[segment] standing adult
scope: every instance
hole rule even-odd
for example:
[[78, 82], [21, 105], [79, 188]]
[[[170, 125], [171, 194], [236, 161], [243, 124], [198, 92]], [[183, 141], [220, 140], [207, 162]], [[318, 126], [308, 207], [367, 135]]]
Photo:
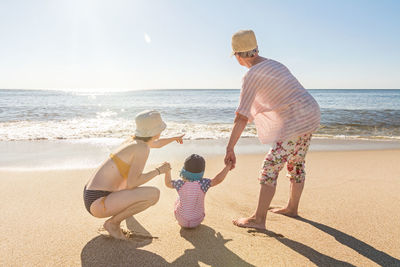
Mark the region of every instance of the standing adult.
[[258, 55], [259, 50], [254, 32], [250, 30], [242, 30], [235, 33], [232, 37], [232, 46], [233, 52], [239, 64], [249, 69], [243, 78], [239, 106], [236, 111], [236, 115], [229, 142], [226, 149], [225, 163], [231, 161], [235, 168], [236, 160], [234, 148], [248, 122], [254, 121], [259, 139], [263, 144], [272, 143], [272, 147], [265, 158], [258, 179], [261, 185], [257, 208], [253, 215], [233, 220], [235, 226], [265, 229], [266, 217], [272, 199], [275, 193], [277, 178], [285, 163], [287, 163], [288, 176], [290, 180], [290, 196], [287, 206], [283, 208], [271, 211], [290, 216], [297, 216], [299, 202], [303, 190], [305, 177], [305, 158], [310, 142], [312, 134], [319, 126], [320, 120], [320, 110], [318, 104], [284, 65], [274, 60], [265, 58]]

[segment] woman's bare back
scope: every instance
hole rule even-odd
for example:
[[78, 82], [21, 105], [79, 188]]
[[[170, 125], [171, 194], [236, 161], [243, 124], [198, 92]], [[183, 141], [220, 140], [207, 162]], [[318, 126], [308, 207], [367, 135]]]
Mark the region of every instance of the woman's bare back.
[[[108, 157], [95, 172], [92, 177], [87, 184], [87, 189], [90, 190], [117, 191], [127, 188], [127, 179], [124, 178], [120, 172], [117, 165], [114, 160]], [[131, 142], [122, 146], [120, 146], [114, 154], [116, 156], [121, 160], [131, 166], [135, 157], [140, 157], [144, 151], [147, 158], [148, 152], [148, 148], [141, 144], [135, 142]]]

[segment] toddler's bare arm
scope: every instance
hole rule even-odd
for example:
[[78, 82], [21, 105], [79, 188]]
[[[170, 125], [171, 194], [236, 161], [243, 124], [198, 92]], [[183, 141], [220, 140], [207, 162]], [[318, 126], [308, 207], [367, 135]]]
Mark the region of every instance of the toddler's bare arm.
[[225, 178], [227, 174], [230, 170], [232, 166], [232, 164], [231, 162], [225, 166], [223, 170], [219, 173], [212, 179], [211, 180], [211, 186], [215, 186], [222, 182]]
[[165, 185], [169, 188], [175, 188], [172, 186], [171, 177], [171, 170], [168, 170], [165, 174]]

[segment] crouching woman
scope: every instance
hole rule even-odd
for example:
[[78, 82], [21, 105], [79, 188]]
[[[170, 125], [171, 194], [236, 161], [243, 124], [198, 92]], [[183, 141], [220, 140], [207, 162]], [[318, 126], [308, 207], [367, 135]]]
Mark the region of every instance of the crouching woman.
[[156, 203], [159, 198], [159, 189], [149, 186], [141, 186], [156, 176], [167, 172], [170, 168], [170, 164], [166, 162], [153, 170], [145, 173], [143, 171], [151, 148], [160, 148], [174, 141], [182, 143], [182, 136], [175, 137], [171, 138], [159, 139], [161, 133], [166, 127], [159, 112], [155, 111], [145, 111], [138, 114], [135, 119], [136, 125], [135, 136], [128, 142], [121, 146], [112, 154], [102, 164], [85, 186], [83, 195], [86, 208], [91, 215], [98, 218], [102, 218], [111, 217], [104, 224], [104, 228], [113, 237], [119, 239], [126, 239], [127, 237], [122, 230], [120, 225], [123, 220], [148, 208]]

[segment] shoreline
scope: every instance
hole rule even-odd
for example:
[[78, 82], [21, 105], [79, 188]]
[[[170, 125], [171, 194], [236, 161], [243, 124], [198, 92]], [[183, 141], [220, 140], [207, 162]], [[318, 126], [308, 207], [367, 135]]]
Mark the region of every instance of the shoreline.
[[[120, 139], [98, 138], [97, 139], [77, 140], [69, 140], [49, 141], [45, 140], [33, 141], [4, 141], [0, 142], [0, 151], [8, 151], [0, 156], [0, 170], [6, 170], [10, 171], [17, 170], [25, 171], [38, 170], [71, 170], [90, 169], [95, 168], [123, 141]], [[185, 140], [183, 145], [173, 143], [161, 149], [152, 149], [148, 161], [149, 164], [155, 164], [170, 159], [172, 154], [176, 162], [184, 159], [189, 155], [194, 153], [206, 156], [219, 156], [225, 154], [225, 147], [229, 139], [204, 139], [202, 140]], [[378, 140], [352, 140], [320, 138], [316, 137], [312, 139], [310, 147], [310, 152], [317, 151], [365, 151], [388, 150], [396, 150], [400, 149], [400, 141]], [[266, 154], [271, 146], [260, 144], [257, 138], [240, 138], [235, 150], [237, 155], [258, 154]]]

